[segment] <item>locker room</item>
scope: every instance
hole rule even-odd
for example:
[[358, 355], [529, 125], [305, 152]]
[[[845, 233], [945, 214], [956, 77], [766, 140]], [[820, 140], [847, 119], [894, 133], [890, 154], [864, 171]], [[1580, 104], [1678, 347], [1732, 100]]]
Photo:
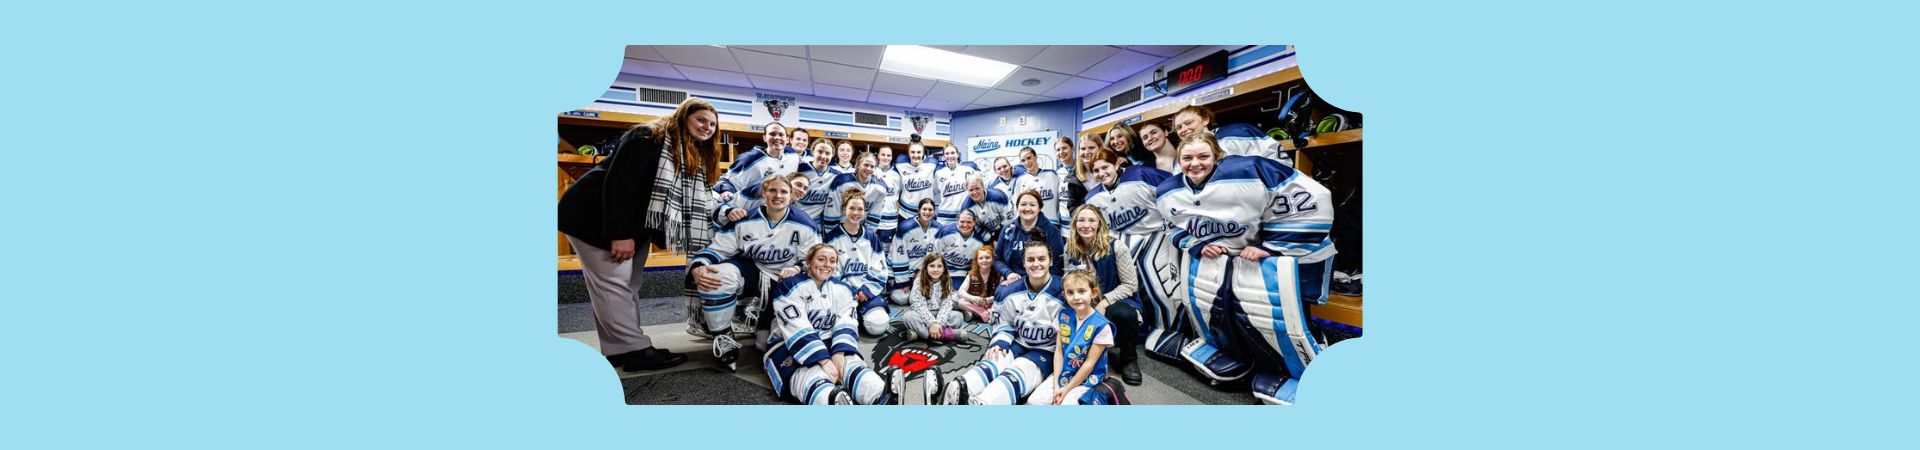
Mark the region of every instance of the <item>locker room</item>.
[[1314, 357], [1362, 335], [1361, 114], [1338, 108], [1339, 93], [1315, 93], [1302, 76], [1293, 45], [629, 45], [601, 97], [558, 115], [558, 336], [597, 349], [621, 383], [627, 404], [990, 405], [1289, 404], [1312, 400], [1306, 371]]

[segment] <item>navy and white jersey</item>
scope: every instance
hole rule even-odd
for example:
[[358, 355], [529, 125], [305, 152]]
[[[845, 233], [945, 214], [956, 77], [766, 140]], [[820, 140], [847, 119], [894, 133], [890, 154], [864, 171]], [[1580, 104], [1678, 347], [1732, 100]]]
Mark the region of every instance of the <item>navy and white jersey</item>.
[[998, 290], [991, 310], [993, 329], [991, 345], [1009, 350], [1015, 345], [1031, 350], [1052, 350], [1056, 344], [1058, 335], [1057, 318], [1060, 310], [1067, 307], [1063, 298], [1060, 277], [1051, 276], [1045, 286], [1037, 290], [1030, 289], [1029, 279], [1023, 278]]
[[886, 192], [891, 188], [877, 177], [869, 177], [867, 181], [860, 181], [856, 174], [847, 173], [834, 176], [829, 185], [829, 205], [822, 221], [824, 226], [830, 228], [840, 226], [845, 206], [842, 201], [842, 194], [849, 189], [858, 188], [864, 192], [867, 208], [866, 228], [878, 231], [877, 225], [881, 222], [878, 211], [883, 209], [892, 210]]
[[1112, 233], [1116, 238], [1126, 234], [1147, 235], [1163, 229], [1165, 223], [1156, 204], [1156, 197], [1159, 185], [1172, 175], [1155, 167], [1135, 165], [1127, 167], [1118, 174], [1113, 188], [1109, 190], [1106, 185], [1096, 185], [1089, 190], [1085, 203], [1097, 207], [1105, 215]]
[[1012, 214], [1009, 208], [1008, 197], [996, 190], [988, 189], [983, 191], [984, 201], [976, 201], [969, 195], [964, 197], [961, 210], [972, 212], [976, 222], [976, 229], [984, 231], [989, 231], [991, 235], [1003, 228], [1008, 217]]
[[897, 170], [901, 165], [894, 165], [896, 166], [876, 167], [874, 171], [874, 177], [878, 178], [891, 188], [888, 198], [896, 202], [901, 192], [901, 177]]
[[1002, 179], [995, 175], [990, 175], [986, 187], [989, 191], [998, 192], [1008, 199], [1012, 199], [1016, 193], [1014, 190], [1014, 183], [1017, 179], [1017, 177], [1013, 179]]
[[1063, 163], [1053, 170], [1058, 180], [1056, 191], [1057, 202], [1057, 217], [1062, 224], [1070, 221], [1073, 206], [1077, 206], [1085, 198], [1070, 198], [1071, 193], [1075, 191], [1071, 186], [1079, 184], [1074, 167]]
[[[726, 168], [726, 173], [720, 173], [720, 181], [714, 181], [714, 194], [725, 194], [732, 191], [735, 198], [746, 198], [754, 203], [750, 206], [757, 206], [760, 199], [760, 183], [780, 172], [781, 167], [785, 167], [785, 160], [766, 154], [766, 148], [756, 147], [733, 159], [733, 163]], [[734, 207], [752, 210], [745, 201]], [[801, 160], [798, 156], [793, 156], [793, 161], [797, 166]]]
[[979, 175], [979, 171], [969, 162], [957, 162], [947, 164], [936, 171], [938, 197], [940, 201], [938, 208], [938, 218], [942, 224], [951, 224], [962, 210], [969, 194], [968, 189], [969, 180]]
[[[832, 183], [836, 175], [827, 170], [817, 170], [807, 163], [801, 163], [801, 173], [805, 173], [809, 180], [808, 189], [794, 204], [813, 218], [824, 218], [833, 202], [833, 188]], [[823, 222], [821, 226], [827, 226]]]
[[1237, 123], [1224, 125], [1212, 131], [1220, 145], [1222, 151], [1229, 155], [1255, 156], [1275, 160], [1289, 167], [1293, 165], [1290, 152], [1283, 151], [1279, 142], [1260, 130], [1250, 125]]
[[1017, 202], [1019, 192], [1034, 190], [1040, 194], [1041, 202], [1041, 212], [1043, 217], [1056, 223], [1061, 223], [1060, 203], [1058, 198], [1060, 193], [1061, 181], [1059, 174], [1051, 170], [1042, 169], [1031, 171], [1016, 178], [1013, 185], [1013, 195], [1008, 198], [1012, 202]]
[[851, 166], [843, 164], [837, 164], [829, 166], [829, 171], [835, 174], [846, 174], [855, 172], [855, 168]]
[[889, 247], [889, 259], [892, 269], [894, 283], [899, 284], [910, 282], [913, 275], [919, 271], [927, 254], [937, 252], [939, 243], [938, 234], [940, 229], [933, 223], [922, 224], [917, 220], [905, 220], [900, 223], [895, 238]]
[[741, 220], [721, 227], [709, 246], [690, 255], [689, 268], [719, 264], [735, 257], [750, 260], [766, 280], [775, 279], [779, 271], [802, 262], [804, 249], [820, 242], [817, 224], [803, 212], [790, 205], [784, 219], [778, 222], [769, 221], [764, 214], [765, 208], [756, 208]]
[[774, 175], [782, 175], [801, 171], [801, 167], [810, 159], [804, 157], [799, 151], [788, 145], [781, 154], [776, 157], [778, 161]]
[[858, 356], [857, 337], [857, 323], [852, 316], [855, 306], [852, 290], [838, 279], [815, 281], [803, 273], [780, 281], [771, 290], [774, 320], [770, 332], [772, 342], [777, 342], [787, 349], [793, 360], [803, 366], [816, 364], [836, 353]]
[[940, 251], [942, 260], [946, 264], [948, 276], [956, 283], [963, 280], [972, 266], [975, 251], [987, 243], [977, 225], [972, 235], [965, 235], [961, 233], [956, 225], [946, 225], [941, 227], [936, 236], [937, 242], [936, 248]]
[[901, 164], [894, 167], [895, 171], [900, 181], [899, 195], [897, 196], [898, 208], [904, 218], [912, 216], [911, 212], [917, 211], [918, 205], [923, 199], [934, 199], [937, 208], [941, 201], [940, 192], [937, 186], [936, 169], [932, 164], [922, 163], [917, 166], [909, 164]]
[[898, 206], [901, 185], [899, 173], [895, 171], [893, 166], [883, 168], [877, 167], [874, 172], [874, 177], [880, 179], [888, 188], [881, 203], [869, 203], [869, 217], [875, 217], [878, 221], [875, 231], [884, 245], [890, 243], [894, 235], [897, 224], [906, 214], [911, 216], [912, 212], [902, 212]]
[[1157, 203], [1171, 231], [1168, 239], [1196, 258], [1207, 244], [1219, 244], [1236, 253], [1251, 244], [1273, 253], [1296, 257], [1304, 264], [1322, 261], [1335, 253], [1329, 233], [1333, 219], [1329, 191], [1314, 180], [1273, 159], [1244, 156], [1228, 156], [1219, 162], [1211, 177], [1204, 185], [1192, 186], [1184, 175], [1170, 177], [1159, 186]]
[[885, 291], [891, 275], [891, 269], [887, 262], [885, 252], [871, 228], [863, 226], [857, 234], [847, 232], [844, 226], [836, 226], [828, 229], [824, 241], [837, 250], [839, 263], [839, 271], [837, 278], [852, 288], [855, 293], [865, 293], [870, 298], [878, 297]]

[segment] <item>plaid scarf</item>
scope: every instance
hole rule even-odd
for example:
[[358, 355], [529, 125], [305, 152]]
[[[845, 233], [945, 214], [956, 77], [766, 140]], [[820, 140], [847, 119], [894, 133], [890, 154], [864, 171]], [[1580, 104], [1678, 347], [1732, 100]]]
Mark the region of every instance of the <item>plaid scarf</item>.
[[700, 171], [694, 171], [684, 178], [678, 170], [680, 160], [684, 159], [683, 150], [673, 145], [671, 136], [662, 136], [661, 158], [643, 225], [647, 229], [659, 230], [664, 234], [667, 250], [677, 253], [686, 253], [691, 250], [708, 246], [714, 235], [713, 229], [704, 225], [712, 222], [708, 216], [711, 203], [711, 192], [707, 187], [705, 174]]

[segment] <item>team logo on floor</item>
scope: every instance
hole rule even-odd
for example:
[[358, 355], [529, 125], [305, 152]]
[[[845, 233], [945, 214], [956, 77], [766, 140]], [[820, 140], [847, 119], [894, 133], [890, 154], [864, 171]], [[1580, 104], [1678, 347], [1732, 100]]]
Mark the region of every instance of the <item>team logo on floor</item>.
[[986, 350], [988, 339], [981, 334], [987, 329], [985, 325], [971, 323], [961, 328], [964, 339], [954, 342], [907, 341], [904, 330], [896, 327], [878, 339], [868, 360], [901, 369], [911, 379], [919, 379], [929, 370], [937, 370], [943, 373], [954, 373], [979, 360]]

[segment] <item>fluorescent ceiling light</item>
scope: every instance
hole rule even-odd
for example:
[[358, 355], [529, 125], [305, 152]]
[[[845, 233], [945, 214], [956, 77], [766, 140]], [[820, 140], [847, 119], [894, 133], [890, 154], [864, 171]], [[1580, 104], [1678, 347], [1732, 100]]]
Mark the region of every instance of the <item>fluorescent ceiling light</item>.
[[886, 47], [880, 70], [982, 87], [993, 87], [1016, 69], [1016, 65], [918, 45], [890, 45]]

